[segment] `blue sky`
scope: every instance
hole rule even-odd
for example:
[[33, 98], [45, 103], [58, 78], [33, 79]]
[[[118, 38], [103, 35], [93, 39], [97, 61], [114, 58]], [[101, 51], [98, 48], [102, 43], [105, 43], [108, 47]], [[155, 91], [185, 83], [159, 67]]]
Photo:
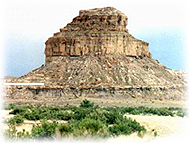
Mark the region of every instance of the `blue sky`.
[[41, 66], [44, 62], [45, 57], [44, 56], [45, 41], [56, 32], [57, 32], [69, 22], [71, 22], [74, 17], [78, 15], [80, 9], [87, 9], [97, 7], [113, 6], [127, 15], [129, 19], [128, 28], [130, 33], [135, 37], [150, 43], [149, 48], [152, 55], [153, 59], [157, 59], [166, 66], [172, 69], [182, 70], [186, 71], [185, 60], [184, 56], [186, 47], [185, 45], [186, 41], [185, 28], [185, 6], [183, 2], [177, 3], [171, 2], [164, 1], [153, 2], [148, 0], [140, 1], [114, 0], [107, 1], [103, 0], [90, 1], [86, 0], [61, 2], [59, 1], [30, 1], [30, 0], [26, 2], [21, 0], [13, 1], [7, 0], [4, 4], [4, 25], [3, 30], [5, 63], [4, 65], [5, 75], [20, 76], [36, 68]]
[[178, 29], [167, 28], [168, 29], [155, 29], [149, 30], [151, 29], [145, 30], [144, 28], [144, 32], [139, 33], [141, 32], [135, 34], [135, 35], [137, 38], [145, 40], [150, 43], [149, 48], [153, 59], [157, 59], [159, 61], [167, 67], [172, 69], [175, 70], [181, 70], [185, 71], [187, 70], [185, 64], [185, 56], [184, 54], [185, 50], [186, 36], [185, 36], [183, 31]]
[[29, 38], [25, 37], [27, 36], [16, 34], [13, 36], [10, 35], [10, 37], [6, 39], [5, 44], [5, 51], [4, 49], [5, 55], [5, 75], [10, 75], [18, 77], [27, 73], [36, 68], [40, 67], [44, 62], [45, 57], [44, 54], [44, 42], [40, 39], [36, 39], [31, 37]]

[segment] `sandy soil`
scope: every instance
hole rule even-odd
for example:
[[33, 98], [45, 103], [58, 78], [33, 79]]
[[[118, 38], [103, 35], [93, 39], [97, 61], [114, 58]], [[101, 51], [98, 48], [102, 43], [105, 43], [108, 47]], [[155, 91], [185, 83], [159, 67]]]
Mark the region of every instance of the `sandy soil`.
[[189, 119], [188, 117], [181, 118], [181, 117], [162, 116], [150, 115], [135, 115], [125, 114], [125, 116], [130, 118], [134, 119], [142, 125], [147, 129], [147, 132], [141, 137], [139, 137], [137, 133], [134, 133], [128, 136], [120, 136], [116, 138], [110, 139], [108, 140], [112, 142], [121, 141], [134, 142], [138, 142], [157, 141], [165, 141], [171, 137], [175, 137], [172, 140], [175, 138], [183, 137], [187, 134], [188, 130], [187, 130]]

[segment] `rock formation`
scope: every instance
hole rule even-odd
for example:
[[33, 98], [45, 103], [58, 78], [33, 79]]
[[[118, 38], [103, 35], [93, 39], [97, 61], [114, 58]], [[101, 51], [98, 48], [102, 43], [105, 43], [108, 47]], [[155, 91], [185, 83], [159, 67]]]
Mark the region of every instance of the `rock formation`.
[[141, 40], [136, 39], [130, 34], [126, 28], [128, 19], [123, 13], [112, 7], [107, 7], [105, 8], [98, 8], [87, 10], [81, 10], [78, 16], [73, 19], [73, 21], [56, 33], [46, 41], [45, 53], [46, 57], [45, 64], [25, 75], [15, 79], [11, 82], [27, 82], [44, 83], [44, 86], [6, 86], [6, 94], [7, 98], [15, 99], [54, 100], [59, 101], [70, 98], [75, 98], [83, 96], [88, 97], [94, 97], [98, 98], [103, 97], [115, 97], [119, 98], [138, 97], [154, 99], [184, 99], [185, 86], [184, 73], [181, 71], [170, 70], [157, 61], [151, 58], [151, 54], [148, 49], [148, 43]]
[[95, 55], [118, 54], [127, 55], [125, 56], [147, 57], [151, 58], [151, 54], [148, 50], [148, 43], [140, 40], [135, 39], [132, 35], [129, 34], [126, 28], [128, 19], [125, 15], [116, 9], [111, 7], [105, 8], [99, 8], [88, 10], [82, 10], [79, 12], [79, 16], [75, 17], [71, 23], [67, 24], [67, 26], [60, 30], [60, 32], [54, 34], [54, 36], [48, 39], [45, 44], [46, 44], [45, 54], [46, 56], [46, 64], [52, 61], [54, 57], [61, 56], [72, 56]]

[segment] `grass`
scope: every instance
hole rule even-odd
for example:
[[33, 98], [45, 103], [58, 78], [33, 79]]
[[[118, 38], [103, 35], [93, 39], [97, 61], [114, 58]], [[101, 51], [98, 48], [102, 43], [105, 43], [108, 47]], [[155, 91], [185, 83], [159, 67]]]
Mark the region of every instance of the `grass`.
[[[137, 121], [131, 119], [123, 116], [125, 113], [137, 115], [140, 114], [148, 114], [168, 116], [178, 116], [182, 117], [185, 116], [185, 110], [180, 108], [157, 108], [137, 107], [133, 107], [117, 108], [107, 107], [103, 108], [96, 106], [88, 100], [84, 100], [79, 107], [69, 106], [62, 107], [58, 106], [17, 106], [12, 104], [6, 107], [5, 109], [13, 110], [9, 113], [15, 115], [13, 118], [9, 119], [7, 123], [10, 125], [10, 129], [4, 133], [10, 138], [30, 138], [55, 139], [58, 135], [61, 137], [84, 138], [88, 137], [91, 138], [105, 138], [109, 137], [122, 135], [126, 135], [130, 134], [134, 132], [138, 132], [138, 135], [143, 135], [146, 131], [145, 127], [141, 126]], [[24, 132], [18, 132], [14, 130], [10, 130], [13, 129], [16, 124], [22, 124], [25, 119], [28, 120], [40, 120], [41, 124], [33, 126], [31, 134], [27, 132], [23, 131]], [[57, 120], [64, 120], [68, 123], [57, 123]], [[54, 122], [49, 122], [46, 120], [51, 120]], [[158, 135], [155, 132], [154, 135]]]

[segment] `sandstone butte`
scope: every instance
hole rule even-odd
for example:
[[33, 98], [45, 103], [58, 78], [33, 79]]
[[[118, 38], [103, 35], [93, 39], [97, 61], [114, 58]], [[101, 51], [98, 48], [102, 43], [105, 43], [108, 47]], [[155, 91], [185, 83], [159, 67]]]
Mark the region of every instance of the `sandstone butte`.
[[186, 84], [184, 72], [177, 70], [172, 70], [163, 65], [157, 60], [152, 59], [151, 54], [149, 51], [149, 43], [139, 40], [132, 36], [126, 28], [128, 21], [127, 16], [118, 10], [112, 7], [105, 7], [86, 10], [80, 10], [78, 16], [74, 18], [72, 22], [67, 24], [64, 28], [62, 28], [45, 42], [46, 47], [45, 50], [45, 64], [38, 68], [18, 78], [6, 79], [5, 82], [26, 83], [44, 83], [44, 86], [6, 86], [5, 89], [6, 99], [27, 100], [33, 100], [42, 101], [46, 100], [61, 101], [68, 99], [72, 99], [80, 97], [99, 98], [122, 98], [137, 97], [153, 99], [167, 99], [180, 100], [184, 99]]

